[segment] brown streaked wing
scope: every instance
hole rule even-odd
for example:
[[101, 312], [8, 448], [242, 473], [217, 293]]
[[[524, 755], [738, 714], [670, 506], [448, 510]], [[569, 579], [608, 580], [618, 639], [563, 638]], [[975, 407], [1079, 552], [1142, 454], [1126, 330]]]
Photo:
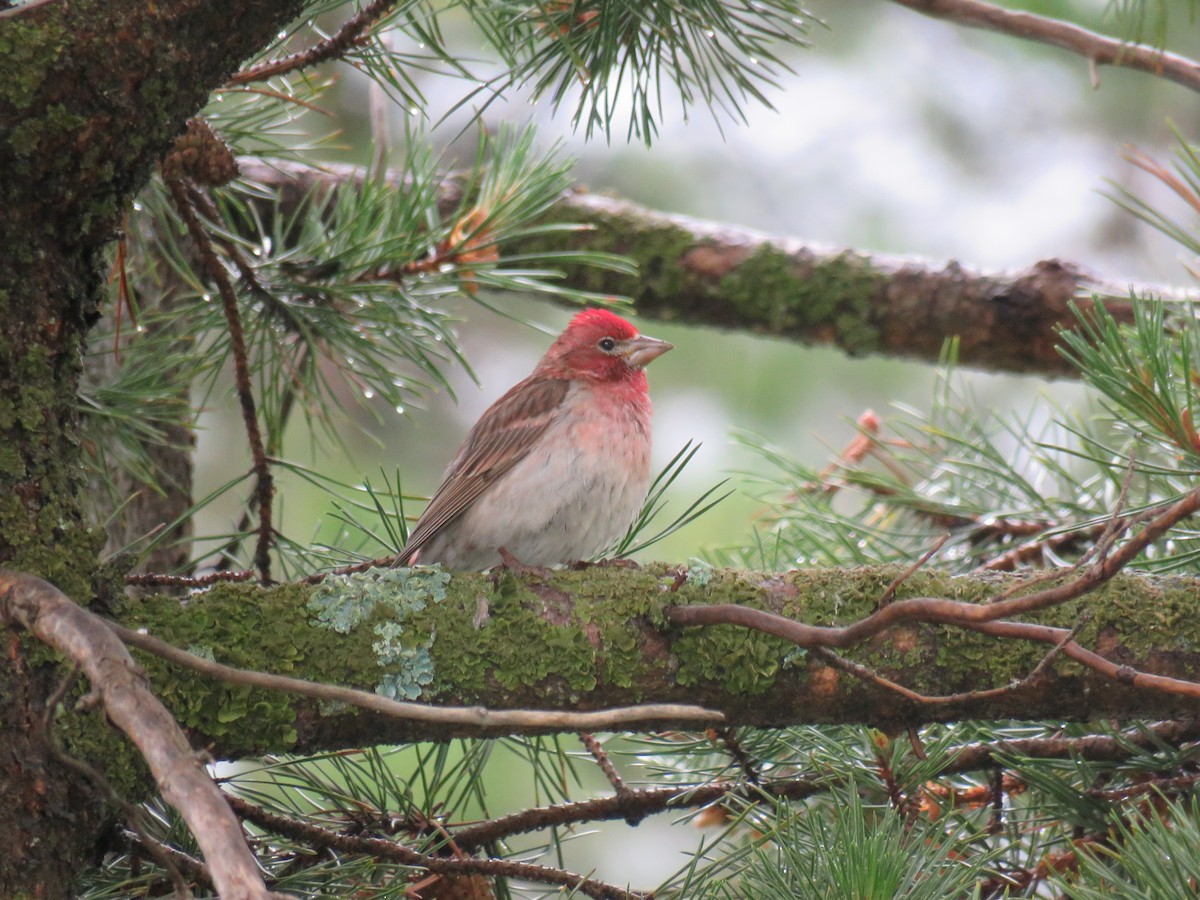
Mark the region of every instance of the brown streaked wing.
[[404, 566], [419, 549], [461, 514], [491, 485], [525, 456], [554, 420], [570, 387], [570, 380], [531, 376], [513, 387], [486, 411], [472, 428], [447, 470], [445, 478], [417, 523], [397, 563]]

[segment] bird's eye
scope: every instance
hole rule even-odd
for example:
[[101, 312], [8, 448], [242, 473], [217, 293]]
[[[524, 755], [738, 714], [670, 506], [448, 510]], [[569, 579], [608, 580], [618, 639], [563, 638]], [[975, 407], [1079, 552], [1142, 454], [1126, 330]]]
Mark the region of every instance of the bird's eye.
[[606, 352], [611, 352], [615, 347], [615, 341], [610, 337], [605, 337], [599, 341], [598, 345], [600, 349]]

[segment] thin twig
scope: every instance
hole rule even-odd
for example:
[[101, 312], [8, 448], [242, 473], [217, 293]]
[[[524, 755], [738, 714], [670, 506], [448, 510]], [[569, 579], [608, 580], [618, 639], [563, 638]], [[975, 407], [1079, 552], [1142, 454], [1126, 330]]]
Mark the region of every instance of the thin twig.
[[[191, 881], [204, 885], [209, 891], [213, 889], [212, 875], [207, 865], [177, 848], [158, 842], [152, 842], [157, 846], [157, 850]], [[131, 830], [126, 832], [122, 835], [130, 845], [135, 847], [143, 844], [143, 836]]]
[[155, 573], [130, 574], [125, 576], [125, 583], [132, 586], [156, 586], [198, 588], [207, 587], [220, 582], [241, 582], [253, 580], [257, 574], [252, 571], [216, 571], [202, 576], [189, 576]]
[[[703, 807], [731, 797], [754, 800], [764, 797], [799, 800], [830, 790], [844, 783], [840, 779], [804, 777], [767, 781], [754, 788], [744, 782], [732, 782], [635, 789], [629, 793], [529, 809], [454, 829], [456, 844], [468, 852], [493, 842], [550, 828], [603, 820], [640, 819], [656, 814]], [[994, 767], [1000, 757], [1017, 755], [1035, 759], [1081, 759], [1116, 763], [1164, 743], [1179, 745], [1200, 738], [1200, 720], [1169, 720], [1122, 732], [1119, 736], [1089, 735], [1077, 738], [1034, 738], [963, 745], [946, 751], [946, 763], [929, 778], [945, 777]]]
[[932, 558], [945, 544], [951, 537], [950, 533], [943, 533], [925, 553], [889, 584], [876, 603], [877, 608], [885, 606], [891, 601], [899, 587]]
[[1108, 65], [1141, 71], [1173, 82], [1200, 93], [1200, 62], [1153, 47], [1124, 41], [1091, 31], [1071, 23], [1026, 12], [1007, 9], [979, 0], [892, 0], [898, 4], [932, 17], [979, 29], [989, 30], [1066, 50], [1087, 59], [1094, 76], [1095, 66]]
[[586, 748], [593, 757], [608, 780], [618, 794], [629, 790], [604, 748], [591, 732], [579, 732], [578, 735]]
[[987, 700], [1022, 690], [1037, 682], [1057, 657], [1065, 653], [1077, 634], [1093, 617], [1089, 613], [1082, 616], [1069, 632], [1064, 630], [1064, 635], [1027, 675], [1007, 685], [988, 689], [975, 690], [946, 695], [926, 695], [906, 687], [879, 674], [865, 665], [849, 660], [826, 648], [813, 648], [812, 655], [854, 676], [899, 694], [910, 701], [924, 705], [942, 705]]
[[1167, 795], [1193, 792], [1200, 781], [1200, 774], [1192, 774], [1168, 778], [1156, 778], [1125, 787], [1110, 789], [1093, 789], [1085, 792], [1088, 796], [1113, 802], [1120, 802], [1153, 793]]
[[441, 707], [393, 700], [375, 693], [250, 670], [238, 669], [196, 656], [142, 632], [129, 629], [114, 622], [105, 621], [109, 628], [124, 642], [173, 663], [227, 683], [249, 686], [295, 694], [321, 700], [337, 701], [394, 717], [439, 724], [473, 727], [481, 730], [508, 728], [579, 730], [609, 730], [642, 722], [670, 720], [709, 724], [725, 720], [723, 713], [696, 706], [677, 704], [651, 704], [585, 712], [545, 710], [493, 710], [482, 707]]
[[196, 205], [189, 192], [188, 186], [182, 179], [171, 179], [166, 181], [177, 211], [183, 220], [202, 260], [209, 278], [215, 284], [222, 299], [223, 310], [229, 332], [230, 346], [234, 364], [235, 384], [251, 454], [256, 479], [255, 496], [259, 517], [258, 539], [255, 554], [255, 564], [262, 582], [270, 583], [270, 552], [275, 539], [272, 521], [274, 487], [272, 471], [264, 446], [252, 389], [249, 357], [236, 292], [227, 272], [217, 256], [212, 242], [200, 219]]
[[1003, 821], [1005, 786], [1005, 776], [1002, 770], [998, 768], [989, 773], [989, 785], [991, 797], [992, 813], [985, 830], [987, 834], [1001, 834], [1003, 827]]
[[[775, 614], [732, 604], [666, 607], [664, 611], [671, 623], [682, 626], [720, 624], [734, 624], [753, 628], [805, 647], [850, 648], [900, 623], [921, 622], [952, 625], [998, 635], [1000, 631], [986, 626], [1001, 624], [996, 620], [1054, 607], [1092, 592], [1118, 574], [1149, 545], [1163, 536], [1171, 527], [1200, 510], [1200, 486], [1148, 520], [1143, 527], [1116, 550], [1110, 550], [1117, 538], [1137, 520], [1115, 518], [1095, 546], [1095, 561], [1074, 579], [1013, 598], [1011, 588], [989, 602], [978, 604], [931, 597], [906, 599], [892, 603], [847, 626], [816, 626], [797, 622]], [[1006, 629], [1028, 628], [1040, 636], [1033, 639], [1056, 644], [1067, 631], [1017, 623], [1003, 623]], [[1177, 692], [1191, 694], [1196, 684], [1157, 676], [1144, 676], [1183, 689]], [[1082, 649], [1071, 643], [1064, 652], [1082, 662]]]
[[975, 575], [986, 571], [1014, 571], [1027, 564], [1045, 560], [1045, 556], [1048, 551], [1069, 551], [1085, 541], [1093, 541], [1103, 535], [1110, 526], [1110, 521], [1106, 521], [1081, 530], [1072, 530], [1023, 543], [1000, 554], [980, 565], [974, 571]]
[[312, 574], [299, 581], [305, 584], [318, 584], [330, 576], [338, 576], [352, 574], [367, 571], [373, 568], [394, 568], [402, 558], [400, 554], [394, 554], [389, 556], [381, 557], [339, 567], [329, 571]]
[[552, 867], [499, 859], [479, 859], [472, 857], [444, 857], [425, 855], [393, 841], [376, 838], [342, 835], [297, 819], [269, 812], [234, 795], [226, 795], [230, 806], [239, 816], [258, 826], [284, 836], [343, 853], [362, 854], [428, 870], [433, 873], [451, 875], [476, 874], [520, 879], [559, 886], [599, 900], [645, 900], [646, 894], [627, 891], [612, 885]]
[[304, 50], [277, 60], [262, 63], [240, 71], [228, 81], [227, 85], [242, 85], [285, 74], [342, 56], [354, 47], [365, 43], [369, 39], [368, 29], [394, 6], [397, 0], [374, 0], [352, 17], [333, 35]]
[[[1062, 644], [1061, 654], [1103, 675], [1111, 680], [1134, 687], [1200, 699], [1200, 683], [1193, 681], [1145, 672], [1130, 666], [1115, 663], [1069, 640]], [[1057, 645], [1070, 635], [1067, 629], [1022, 622], [999, 621], [983, 623], [964, 623], [961, 627], [998, 637], [1021, 639]]]
[[741, 769], [747, 783], [756, 786], [762, 784], [762, 778], [754, 761], [740, 743], [735, 729], [726, 726], [719, 728], [712, 729], [714, 735], [721, 740], [725, 747]]

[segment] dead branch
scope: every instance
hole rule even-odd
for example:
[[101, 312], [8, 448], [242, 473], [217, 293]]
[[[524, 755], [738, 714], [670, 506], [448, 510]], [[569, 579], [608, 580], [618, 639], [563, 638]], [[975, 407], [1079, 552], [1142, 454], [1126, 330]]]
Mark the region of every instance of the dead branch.
[[243, 69], [227, 81], [230, 86], [244, 85], [286, 74], [343, 56], [349, 51], [367, 41], [371, 27], [396, 5], [397, 0], [374, 0], [343, 24], [335, 34], [306, 49], [280, 59], [265, 62]]
[[[587, 822], [624, 819], [639, 821], [653, 814], [700, 808], [732, 798], [747, 800], [765, 797], [798, 800], [836, 788], [840, 783], [837, 779], [801, 777], [768, 781], [756, 786], [741, 782], [630, 789], [625, 793], [525, 810], [452, 830], [456, 844], [469, 852], [519, 834]], [[1061, 759], [1077, 758], [1102, 762], [1119, 762], [1160, 744], [1178, 745], [1200, 739], [1200, 719], [1168, 720], [1125, 731], [1116, 736], [1094, 735], [1078, 738], [1036, 738], [990, 743], [970, 744], [948, 750], [946, 764], [931, 777], [939, 778], [992, 768], [1008, 758]]]
[[520, 879], [555, 885], [598, 900], [648, 900], [644, 894], [627, 891], [599, 881], [547, 866], [506, 860], [435, 856], [423, 854], [390, 840], [376, 838], [341, 835], [303, 821], [269, 812], [235, 796], [228, 796], [229, 805], [241, 817], [264, 829], [320, 847], [332, 849], [342, 853], [364, 854], [410, 866], [422, 867], [432, 873], [451, 875], [476, 874]]
[[251, 453], [256, 480], [255, 497], [259, 518], [258, 539], [255, 552], [255, 564], [262, 582], [270, 583], [270, 550], [274, 543], [275, 532], [272, 521], [274, 490], [273, 474], [265, 449], [253, 394], [249, 358], [236, 291], [227, 272], [218, 259], [211, 239], [202, 222], [194, 199], [183, 179], [168, 179], [167, 183], [175, 208], [187, 227], [189, 235], [203, 262], [207, 277], [217, 286], [228, 328], [231, 351], [234, 363], [236, 390]]

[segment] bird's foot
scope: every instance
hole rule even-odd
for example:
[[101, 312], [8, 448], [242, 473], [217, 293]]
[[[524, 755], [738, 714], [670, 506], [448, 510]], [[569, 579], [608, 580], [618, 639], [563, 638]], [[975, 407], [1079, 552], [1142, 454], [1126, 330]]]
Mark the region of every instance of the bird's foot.
[[500, 547], [497, 551], [501, 558], [501, 563], [491, 569], [494, 574], [508, 572], [518, 575], [534, 576], [544, 581], [551, 577], [551, 570], [546, 567], [526, 564], [522, 562], [504, 547]]

